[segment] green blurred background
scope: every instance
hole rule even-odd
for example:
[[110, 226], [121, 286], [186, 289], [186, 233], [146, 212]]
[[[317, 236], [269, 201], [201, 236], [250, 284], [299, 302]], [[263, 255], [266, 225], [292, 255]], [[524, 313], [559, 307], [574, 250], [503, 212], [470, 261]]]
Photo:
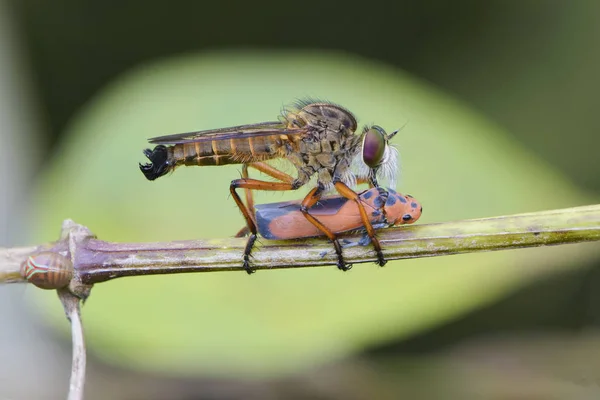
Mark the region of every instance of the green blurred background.
[[[49, 3], [26, 0], [0, 3], [0, 111], [5, 152], [0, 170], [2, 233], [0, 246], [19, 245], [56, 240], [61, 220], [71, 217], [108, 241], [151, 241], [231, 236], [244, 222], [227, 193], [228, 182], [239, 175], [239, 167], [181, 169], [168, 178], [148, 183], [136, 167], [150, 136], [275, 119], [282, 105], [304, 96], [327, 98], [355, 111], [361, 124], [377, 123], [392, 131], [407, 123], [395, 141], [402, 155], [402, 178], [397, 189], [415, 195], [424, 205], [423, 222], [471, 218], [597, 203], [599, 189], [596, 96], [600, 89], [600, 3], [591, 1], [559, 2], [389, 2], [299, 3], [261, 2], [215, 3], [186, 1], [102, 3], [57, 1]], [[362, 264], [345, 275], [333, 268], [263, 272], [252, 275], [228, 273], [125, 279], [98, 285], [83, 310], [90, 357], [86, 398], [144, 399], [337, 398], [526, 399], [598, 398], [600, 339], [597, 331], [598, 245], [590, 244], [394, 262], [384, 269]], [[23, 287], [3, 287], [0, 293], [4, 323], [0, 331], [0, 359], [12, 361], [0, 365], [0, 398], [64, 398], [67, 387], [70, 352], [67, 326], [54, 294]], [[300, 197], [295, 194], [259, 194], [261, 202]], [[40, 384], [23, 384], [26, 375]]]

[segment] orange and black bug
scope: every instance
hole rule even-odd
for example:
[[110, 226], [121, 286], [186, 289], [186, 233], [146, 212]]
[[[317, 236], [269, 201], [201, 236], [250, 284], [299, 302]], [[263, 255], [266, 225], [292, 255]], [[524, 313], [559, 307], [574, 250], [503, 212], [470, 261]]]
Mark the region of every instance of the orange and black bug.
[[[300, 211], [306, 219], [333, 242], [338, 259], [338, 268], [344, 270], [348, 269], [342, 255], [342, 249], [335, 234], [312, 214], [312, 208], [327, 191], [334, 189], [341, 195], [356, 204], [363, 224], [373, 244], [379, 265], [385, 265], [385, 260], [368, 215], [356, 192], [350, 188], [358, 182], [365, 181], [376, 187], [378, 176], [388, 178], [394, 187], [397, 170], [397, 151], [388, 143], [395, 133], [388, 134], [379, 126], [367, 126], [357, 135], [357, 121], [353, 114], [341, 106], [326, 102], [302, 101], [284, 110], [279, 121], [254, 124], [158, 137], [149, 140], [157, 145], [153, 150], [147, 149], [143, 152], [151, 162], [139, 167], [148, 180], [153, 180], [183, 165], [213, 165], [244, 164], [243, 178], [231, 181], [230, 193], [244, 216], [250, 234], [246, 246], [243, 259], [244, 268], [250, 273], [250, 254], [257, 236], [257, 231], [251, 190], [280, 191], [295, 190], [305, 185], [316, 174], [317, 184], [302, 201]], [[266, 163], [267, 159], [288, 159], [296, 169], [297, 177], [293, 177]], [[275, 178], [280, 182], [271, 182], [248, 178], [248, 166]], [[245, 189], [247, 204], [243, 203], [235, 189]]]
[[[324, 236], [323, 233], [306, 219], [300, 210], [301, 206], [301, 201], [284, 202], [256, 205], [256, 221], [259, 234], [266, 239], [283, 240]], [[384, 189], [380, 187], [360, 192], [359, 198], [369, 216], [369, 220], [375, 230], [396, 225], [411, 224], [415, 222], [420, 218], [422, 211], [422, 205], [411, 196], [400, 194], [391, 189]], [[363, 226], [360, 212], [355, 202], [349, 201], [346, 197], [334, 196], [322, 198], [311, 210], [311, 214], [318, 218], [328, 229], [337, 234], [350, 231], [360, 230]]]
[[72, 262], [67, 258], [57, 253], [51, 252], [40, 252], [27, 258], [21, 265], [20, 273], [22, 277], [39, 288], [46, 289], [60, 289], [68, 286], [73, 277], [74, 271]]

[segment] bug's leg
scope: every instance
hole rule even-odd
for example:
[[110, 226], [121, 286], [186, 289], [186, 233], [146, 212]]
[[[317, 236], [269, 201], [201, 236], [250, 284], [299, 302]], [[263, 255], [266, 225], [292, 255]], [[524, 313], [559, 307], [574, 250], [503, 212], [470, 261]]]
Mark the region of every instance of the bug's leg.
[[370, 221], [366, 211], [357, 193], [350, 189], [347, 185], [340, 181], [336, 181], [334, 185], [338, 193], [350, 200], [355, 201], [358, 207], [361, 217], [362, 222], [372, 243], [377, 255], [377, 264], [381, 266], [385, 265], [387, 261], [385, 259], [382, 252], [380, 244], [375, 235], [375, 231]]
[[336, 235], [316, 218], [309, 213], [309, 209], [318, 202], [321, 197], [324, 188], [320, 183], [319, 186], [312, 189], [302, 201], [300, 210], [309, 222], [310, 222], [328, 237], [332, 242], [336, 253], [338, 257], [337, 268], [343, 271], [348, 271], [352, 266], [345, 263], [342, 252], [342, 248]]
[[[385, 189], [381, 187], [377, 187], [376, 189], [378, 192], [378, 197], [375, 199], [374, 204], [378, 209], [378, 210], [381, 214], [383, 224], [387, 224], [387, 217], [386, 206], [389, 196], [389, 192]], [[378, 229], [376, 228], [374, 227], [374, 229]]]
[[244, 217], [246, 221], [247, 227], [250, 233], [244, 252], [243, 261], [243, 266], [250, 275], [253, 271], [250, 266], [250, 255], [254, 244], [257, 238], [257, 229], [256, 224], [252, 216], [251, 212], [241, 199], [236, 190], [237, 188], [244, 189], [255, 190], [278, 191], [294, 190], [298, 187], [292, 183], [270, 182], [247, 178], [240, 178], [232, 181], [230, 185], [230, 192], [233, 198]]
[[[242, 171], [242, 178], [249, 179], [248, 167], [251, 167], [257, 170], [282, 182], [292, 184], [295, 180], [292, 176], [287, 174], [264, 162], [257, 162], [249, 164], [243, 164]], [[251, 189], [245, 189], [246, 203], [253, 217], [255, 218], [255, 213], [253, 195]], [[239, 230], [235, 237], [243, 237], [249, 234], [250, 232], [247, 226]]]

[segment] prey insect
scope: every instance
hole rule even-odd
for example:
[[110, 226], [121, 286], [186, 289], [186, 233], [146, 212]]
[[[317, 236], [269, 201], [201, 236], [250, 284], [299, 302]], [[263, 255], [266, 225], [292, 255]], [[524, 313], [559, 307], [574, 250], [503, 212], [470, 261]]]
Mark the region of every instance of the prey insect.
[[[388, 134], [379, 125], [367, 126], [359, 132], [356, 119], [352, 113], [339, 105], [327, 102], [302, 101], [284, 109], [278, 121], [268, 122], [158, 137], [149, 140], [157, 145], [153, 150], [147, 149], [143, 152], [151, 162], [139, 167], [148, 180], [154, 180], [183, 165], [192, 166], [244, 164], [242, 178], [233, 180], [230, 185], [230, 193], [245, 219], [249, 234], [243, 257], [243, 265], [247, 272], [251, 272], [250, 255], [258, 234], [251, 190], [276, 191], [295, 190], [307, 184], [311, 178], [316, 175], [316, 184], [302, 200], [299, 211], [307, 221], [331, 240], [338, 258], [337, 267], [342, 270], [348, 269], [343, 257], [342, 248], [335, 233], [313, 215], [312, 210], [326, 192], [334, 189], [343, 197], [355, 203], [360, 215], [361, 221], [372, 243], [379, 266], [386, 263], [368, 214], [358, 195], [352, 188], [357, 182], [367, 182], [374, 187], [378, 186], [377, 177], [387, 178], [394, 187], [397, 170], [397, 150], [388, 144], [396, 132]], [[273, 159], [286, 159], [296, 168], [297, 177], [289, 175], [265, 162]], [[248, 176], [248, 166], [278, 180], [276, 182], [253, 179]], [[247, 201], [245, 205], [236, 189], [244, 189]]]
[[[256, 205], [256, 221], [259, 234], [266, 239], [277, 240], [284, 240], [324, 236], [323, 233], [306, 219], [300, 210], [301, 206], [301, 201], [284, 202]], [[420, 218], [422, 211], [422, 205], [410, 195], [403, 195], [392, 190], [376, 187], [359, 193], [359, 199], [369, 216], [369, 220], [375, 230], [396, 225], [412, 224]], [[326, 227], [336, 234], [364, 229], [360, 212], [356, 203], [339, 196], [322, 197], [316, 206], [311, 210], [311, 214], [318, 218]]]

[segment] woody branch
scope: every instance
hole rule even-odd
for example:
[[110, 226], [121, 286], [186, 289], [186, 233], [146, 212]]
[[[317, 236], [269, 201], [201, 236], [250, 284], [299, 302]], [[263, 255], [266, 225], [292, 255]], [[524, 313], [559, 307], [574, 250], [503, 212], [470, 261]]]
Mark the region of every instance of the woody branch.
[[[85, 296], [93, 284], [125, 276], [194, 272], [225, 271], [243, 271], [242, 256], [246, 240], [237, 238], [148, 243], [116, 243], [99, 240], [86, 228], [67, 219], [63, 225], [63, 232], [59, 241], [39, 246], [22, 248], [0, 249], [0, 282], [18, 282], [23, 280], [19, 273], [20, 264], [30, 255], [43, 251], [61, 252], [72, 260], [75, 274], [71, 288], [76, 294]], [[498, 217], [392, 228], [378, 231], [378, 236], [383, 247], [385, 257], [390, 260], [551, 245], [600, 240], [600, 205], [588, 206]], [[335, 265], [337, 260], [330, 243], [322, 239], [286, 241], [262, 241], [262, 245], [255, 251], [252, 265], [256, 270]], [[371, 262], [375, 259], [370, 247], [356, 246], [344, 249], [345, 257], [349, 263]], [[347, 239], [357, 241], [359, 236], [348, 236]]]

